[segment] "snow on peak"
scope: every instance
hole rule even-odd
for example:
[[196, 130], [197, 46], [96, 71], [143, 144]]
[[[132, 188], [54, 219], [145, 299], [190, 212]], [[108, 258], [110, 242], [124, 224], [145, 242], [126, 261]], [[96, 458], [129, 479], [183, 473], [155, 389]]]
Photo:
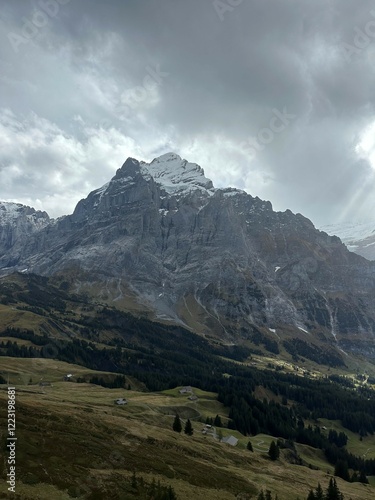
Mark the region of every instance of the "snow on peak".
[[159, 184], [168, 194], [183, 194], [194, 190], [209, 191], [214, 192], [212, 181], [206, 178], [204, 174], [204, 170], [197, 164], [191, 163], [174, 153], [168, 153], [154, 159], [150, 163], [140, 162], [142, 175], [150, 175], [158, 185]]
[[176, 160], [178, 161], [182, 161], [182, 158], [178, 155], [177, 154], [172, 152], [169, 152], [155, 158], [151, 161], [153, 162], [160, 161], [158, 162], [172, 161]]
[[329, 234], [334, 234], [340, 237], [342, 241], [350, 251], [354, 252], [370, 260], [375, 260], [375, 220], [370, 221], [346, 222], [328, 225], [322, 227], [319, 229]]
[[246, 192], [237, 188], [232, 188], [228, 187], [230, 188], [222, 188], [217, 190], [223, 193], [224, 197], [229, 197], [236, 196], [239, 194], [246, 194]]
[[331, 235], [336, 235], [340, 237], [344, 243], [349, 244], [362, 240], [366, 238], [375, 234], [375, 220], [370, 221], [366, 221], [346, 222], [334, 224], [326, 225], [319, 228], [320, 230], [325, 232]]
[[20, 214], [20, 212], [24, 207], [23, 205], [19, 203], [9, 202], [0, 202], [0, 218], [7, 221], [14, 220], [18, 218]]
[[[215, 191], [211, 180], [205, 177], [203, 169], [195, 163], [191, 163], [174, 153], [168, 153], [154, 159], [149, 163], [128, 157], [122, 166], [116, 172], [115, 176], [107, 183], [101, 187], [91, 192], [88, 196], [92, 202], [94, 208], [101, 204], [103, 197], [113, 193], [113, 187], [116, 186], [115, 190], [119, 189], [121, 191], [123, 188], [137, 185], [137, 180], [140, 176], [147, 181], [153, 180], [166, 194], [180, 197], [196, 191], [209, 196], [213, 195]], [[74, 212], [78, 214], [84, 205], [84, 200], [80, 200]]]
[[24, 205], [19, 203], [11, 202], [4, 202], [0, 201], [0, 224], [11, 224], [16, 223], [18, 219], [24, 218], [30, 221], [36, 228], [41, 228], [48, 224], [50, 221], [48, 214], [45, 212], [37, 211], [33, 208]]
[[109, 186], [110, 186], [110, 182], [107, 182], [106, 184], [90, 193], [90, 196], [92, 196], [96, 198], [95, 203], [94, 201], [94, 206], [98, 206], [99, 205]]

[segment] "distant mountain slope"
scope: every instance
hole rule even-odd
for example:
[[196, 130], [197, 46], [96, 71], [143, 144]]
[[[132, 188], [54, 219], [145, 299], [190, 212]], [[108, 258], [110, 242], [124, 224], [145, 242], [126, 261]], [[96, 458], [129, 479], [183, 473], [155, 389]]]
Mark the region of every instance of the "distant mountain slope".
[[239, 338], [251, 338], [261, 328], [280, 341], [289, 336], [297, 336], [307, 342], [318, 340], [375, 358], [375, 265], [348, 251], [339, 238], [317, 230], [311, 222], [300, 214], [273, 211], [271, 203], [252, 196], [238, 189], [215, 189], [200, 167], [184, 160], [174, 153], [169, 153], [147, 163], [128, 158], [109, 183], [89, 194], [87, 198], [79, 202], [73, 214], [48, 223], [36, 232], [30, 232], [17, 239], [0, 253], [0, 266], [20, 270], [27, 269], [38, 274], [62, 276], [79, 290], [85, 290], [124, 308], [150, 312], [158, 319], [167, 319], [189, 327], [198, 332], [216, 336], [230, 343]]
[[346, 245], [350, 251], [354, 252], [370, 260], [375, 260], [375, 219], [370, 222], [359, 222], [336, 224], [327, 225], [322, 227], [321, 229], [329, 234], [339, 236]]
[[[6, 202], [0, 202], [0, 257], [19, 244], [23, 245], [25, 240], [33, 234], [39, 231], [49, 225], [51, 221], [47, 213], [16, 203]], [[8, 264], [12, 265], [12, 258], [8, 256]]]

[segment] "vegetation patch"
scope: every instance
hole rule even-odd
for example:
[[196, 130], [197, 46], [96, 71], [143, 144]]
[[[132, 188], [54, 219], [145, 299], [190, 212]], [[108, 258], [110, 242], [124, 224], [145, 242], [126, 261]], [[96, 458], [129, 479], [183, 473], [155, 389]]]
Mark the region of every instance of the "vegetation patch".
[[287, 352], [292, 355], [294, 360], [298, 361], [300, 357], [308, 358], [318, 364], [324, 364], [335, 367], [341, 367], [345, 366], [343, 359], [335, 350], [327, 348], [323, 349], [315, 345], [306, 342], [297, 338], [289, 340], [284, 340], [282, 343]]

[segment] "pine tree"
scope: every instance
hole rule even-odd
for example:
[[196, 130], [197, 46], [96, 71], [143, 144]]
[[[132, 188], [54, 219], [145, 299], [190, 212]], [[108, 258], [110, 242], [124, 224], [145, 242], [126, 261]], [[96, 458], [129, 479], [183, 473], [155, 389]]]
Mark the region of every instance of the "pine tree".
[[324, 493], [320, 483], [319, 482], [315, 492], [315, 499], [318, 500], [324, 500]]
[[273, 460], [277, 460], [279, 457], [280, 452], [278, 447], [274, 441], [272, 441], [269, 449], [268, 454], [272, 461]]
[[350, 482], [354, 483], [355, 482], [359, 482], [359, 477], [357, 472], [356, 471], [354, 472], [353, 473], [351, 477]]
[[217, 414], [214, 420], [214, 425], [217, 427], [222, 427], [222, 424], [221, 417], [218, 415]]
[[131, 483], [132, 488], [137, 488], [137, 479], [135, 473], [135, 471], [133, 471], [133, 473]]
[[156, 492], [156, 482], [154, 477], [153, 479], [148, 492], [151, 498], [153, 498], [155, 496]]
[[316, 500], [316, 497], [313, 491], [314, 490], [310, 490], [309, 494], [308, 495], [307, 500]]
[[325, 500], [343, 500], [343, 496], [340, 492], [335, 479], [331, 477], [326, 493]]
[[247, 449], [252, 452], [253, 452], [253, 449], [251, 441], [248, 441], [247, 445]]
[[262, 489], [258, 496], [257, 500], [265, 500], [265, 498], [263, 490]]
[[177, 497], [172, 487], [170, 485], [168, 488], [168, 492], [167, 499], [170, 500], [177, 500]]
[[366, 484], [370, 483], [369, 482], [363, 469], [360, 471], [359, 482]]
[[176, 432], [180, 433], [182, 430], [182, 425], [179, 416], [176, 414], [173, 424], [173, 430]]
[[346, 481], [350, 481], [350, 477], [348, 468], [348, 464], [346, 461], [342, 460], [338, 460], [337, 464], [336, 462], [335, 468], [334, 475], [339, 477], [345, 480]]
[[188, 419], [185, 425], [185, 429], [184, 430], [185, 434], [186, 434], [191, 436], [193, 433], [193, 429], [192, 425], [190, 421], [190, 419]]

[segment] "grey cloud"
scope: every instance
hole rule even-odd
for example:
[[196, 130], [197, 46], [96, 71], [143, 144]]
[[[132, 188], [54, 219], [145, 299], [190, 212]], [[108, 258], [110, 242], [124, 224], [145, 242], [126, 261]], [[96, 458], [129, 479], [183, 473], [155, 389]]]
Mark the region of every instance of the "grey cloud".
[[[0, 79], [0, 107], [12, 110], [21, 122], [32, 112], [58, 127], [74, 150], [66, 159], [75, 158], [75, 168], [81, 161], [82, 167], [77, 186], [84, 180], [89, 167], [80, 154], [89, 150], [91, 159], [95, 157], [94, 148], [105, 152], [116, 139], [123, 147], [123, 160], [131, 152], [138, 152], [145, 159], [172, 149], [201, 164], [217, 185], [234, 184], [272, 201], [276, 208], [301, 212], [320, 223], [328, 223], [340, 217], [364, 216], [372, 206], [374, 169], [366, 159], [357, 157], [355, 147], [364, 128], [374, 121], [375, 34], [348, 62], [343, 44], [355, 46], [358, 30], [365, 31], [375, 19], [373, 2], [366, 0], [359, 4], [350, 0], [302, 2], [298, 0], [246, 0], [224, 13], [221, 21], [211, 0], [135, 0], [103, 2], [98, 0], [73, 0], [59, 7], [59, 14], [38, 31], [37, 36], [14, 51], [9, 40], [9, 32], [20, 33], [25, 19], [30, 19], [40, 7], [40, 1], [10, 2], [1, 0], [0, 56], [3, 73]], [[35, 150], [25, 150], [21, 159], [15, 149], [3, 153], [2, 166], [14, 153], [14, 161], [25, 174], [0, 191], [1, 198], [17, 198], [21, 189], [28, 190], [24, 179], [38, 179], [37, 173], [44, 174], [52, 158], [61, 158], [62, 153], [42, 144]], [[269, 126], [274, 110], [285, 109], [297, 117], [252, 158], [244, 154], [241, 145]], [[78, 197], [82, 192], [72, 186], [64, 167], [65, 177], [58, 187], [51, 181], [35, 182], [32, 200], [55, 195], [63, 196], [64, 186]], [[150, 66], [168, 74], [149, 94], [143, 87]], [[136, 89], [141, 99], [129, 108], [123, 97]], [[113, 162], [106, 162], [92, 167], [109, 174]], [[104, 128], [90, 143], [87, 134], [89, 130], [98, 130], [101, 123]], [[98, 172], [91, 181], [101, 182], [105, 175]], [[353, 213], [346, 214], [349, 205]]]

